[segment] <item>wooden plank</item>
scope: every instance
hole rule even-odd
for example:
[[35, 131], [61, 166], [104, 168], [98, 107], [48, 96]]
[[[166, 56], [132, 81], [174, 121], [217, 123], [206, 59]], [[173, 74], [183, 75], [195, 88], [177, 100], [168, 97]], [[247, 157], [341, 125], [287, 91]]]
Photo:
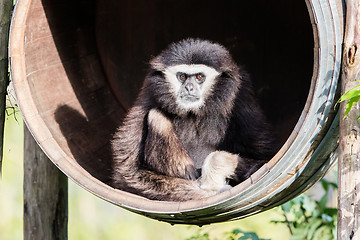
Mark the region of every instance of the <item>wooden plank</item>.
[[[345, 240], [350, 239], [360, 239], [360, 174], [360, 139], [359, 135], [360, 131], [360, 121], [356, 119], [360, 114], [360, 108], [359, 104], [354, 106], [347, 117], [343, 118], [345, 111], [345, 101], [340, 105], [340, 143], [338, 169], [338, 181], [339, 185], [338, 202], [338, 220], [337, 239]], [[342, 76], [342, 93], [344, 93], [353, 87], [359, 85], [360, 75], [360, 0], [347, 0], [347, 7], [346, 22], [343, 55]]]
[[9, 31], [11, 15], [12, 10], [13, 6], [12, 0], [0, 0], [0, 183], [1, 181], [1, 168], [2, 164], [3, 142], [3, 133], [5, 117], [6, 99], [6, 91], [9, 80], [8, 73], [8, 47]]
[[57, 169], [55, 165], [49, 160], [39, 147], [25, 126], [24, 139], [24, 199], [24, 240], [42, 239], [55, 240], [63, 240], [67, 239], [68, 199], [68, 186], [67, 177]]

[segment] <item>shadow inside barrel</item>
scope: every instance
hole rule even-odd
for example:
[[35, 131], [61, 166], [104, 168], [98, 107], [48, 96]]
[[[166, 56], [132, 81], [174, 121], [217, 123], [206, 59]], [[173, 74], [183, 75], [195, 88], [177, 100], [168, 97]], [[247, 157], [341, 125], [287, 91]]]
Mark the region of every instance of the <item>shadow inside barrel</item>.
[[116, 129], [121, 123], [124, 111], [116, 101], [108, 85], [98, 56], [95, 38], [95, 1], [57, 1], [43, 0], [42, 2], [48, 23], [57, 49], [68, 79], [61, 79], [61, 81], [69, 81], [77, 99], [70, 99], [71, 103], [59, 105], [54, 114], [55, 121], [57, 122], [63, 136], [66, 140], [68, 146], [75, 161], [94, 177], [105, 183], [109, 183], [112, 172], [112, 165], [113, 159], [110, 141]]

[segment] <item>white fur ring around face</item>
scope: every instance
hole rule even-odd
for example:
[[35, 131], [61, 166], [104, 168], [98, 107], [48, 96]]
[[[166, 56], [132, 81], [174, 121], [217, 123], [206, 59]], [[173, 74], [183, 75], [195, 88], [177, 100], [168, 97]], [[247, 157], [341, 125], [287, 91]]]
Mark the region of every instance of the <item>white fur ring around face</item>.
[[224, 151], [214, 151], [207, 156], [202, 167], [202, 171], [200, 181], [200, 188], [207, 191], [212, 192], [222, 192], [231, 188], [231, 186], [227, 183], [226, 179], [232, 175], [233, 175], [238, 163], [239, 157], [238, 155], [234, 154]]

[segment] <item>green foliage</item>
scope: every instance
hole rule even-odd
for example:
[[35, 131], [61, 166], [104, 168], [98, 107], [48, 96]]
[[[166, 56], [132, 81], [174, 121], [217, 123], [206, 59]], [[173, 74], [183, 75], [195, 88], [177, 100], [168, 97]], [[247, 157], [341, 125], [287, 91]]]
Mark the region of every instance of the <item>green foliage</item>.
[[[254, 232], [249, 232], [243, 231], [239, 229], [235, 229], [230, 232], [225, 232], [224, 235], [224, 239], [229, 240], [271, 240], [269, 239], [265, 239], [261, 238]], [[199, 229], [196, 234], [185, 240], [210, 240], [210, 234], [207, 232], [203, 232], [202, 229]]]
[[271, 239], [267, 239], [259, 238], [257, 234], [253, 232], [249, 232], [243, 231], [239, 229], [234, 229], [232, 232], [228, 233], [229, 235], [227, 239], [230, 240], [269, 240]]
[[209, 235], [210, 234], [206, 232], [204, 233], [200, 228], [196, 233], [196, 234], [186, 239], [187, 240], [210, 240]]
[[[360, 85], [357, 85], [342, 95], [338, 101], [337, 102], [335, 106], [340, 103], [344, 101], [348, 101], [346, 104], [346, 108], [344, 116], [344, 118], [347, 116], [351, 109], [360, 99]], [[359, 120], [360, 118], [360, 114], [357, 119]]]
[[283, 221], [272, 221], [275, 223], [279, 223], [287, 225], [292, 235], [290, 240], [331, 240], [336, 239], [337, 212], [337, 208], [330, 208], [326, 206], [328, 201], [328, 195], [330, 187], [337, 188], [337, 184], [323, 179], [321, 182], [323, 189], [326, 191], [319, 201], [311, 200], [307, 195], [303, 194], [284, 204], [281, 207], [285, 220]]
[[[331, 189], [337, 189], [337, 183], [328, 181], [323, 178], [320, 182], [324, 192], [321, 198], [317, 201], [312, 199], [305, 194], [303, 194], [293, 199], [282, 205], [279, 208], [283, 216], [283, 220], [270, 221], [273, 223], [279, 224], [287, 227], [291, 234], [290, 240], [336, 240], [337, 213], [337, 209], [327, 206], [329, 193]], [[225, 232], [222, 239], [231, 240], [271, 240], [261, 238], [254, 232], [247, 232], [237, 228], [229, 232]], [[202, 228], [197, 231], [195, 235], [185, 240], [203, 240], [218, 239], [211, 237], [210, 233]]]

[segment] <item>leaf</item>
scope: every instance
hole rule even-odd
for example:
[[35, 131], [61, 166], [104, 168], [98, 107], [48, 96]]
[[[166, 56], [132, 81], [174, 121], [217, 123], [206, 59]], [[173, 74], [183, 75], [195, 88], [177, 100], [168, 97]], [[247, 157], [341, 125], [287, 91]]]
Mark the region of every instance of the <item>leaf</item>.
[[336, 208], [326, 208], [324, 211], [324, 213], [328, 215], [333, 217], [334, 219], [334, 216], [337, 216], [338, 209]]
[[306, 239], [306, 227], [304, 227], [300, 228], [294, 229], [293, 233], [289, 240], [302, 240]]
[[291, 201], [287, 202], [286, 203], [281, 205], [281, 209], [285, 212], [290, 212], [291, 208], [292, 208], [292, 204], [289, 202]]
[[320, 240], [330, 240], [334, 239], [331, 228], [325, 225], [324, 225], [319, 228], [318, 228], [314, 234], [313, 239]]
[[327, 193], [325, 193], [320, 200], [321, 201], [318, 201], [316, 202], [319, 208], [320, 212], [324, 212], [324, 211], [326, 208], [326, 206], [328, 198]]
[[305, 195], [301, 195], [297, 197], [290, 201], [291, 202], [293, 202], [293, 205], [301, 205], [303, 201]]
[[338, 103], [348, 100], [352, 98], [360, 96], [360, 90], [358, 90], [354, 89], [360, 87], [360, 85], [357, 86], [351, 89], [341, 96], [337, 102]]
[[[360, 87], [360, 85], [358, 85], [352, 88], [342, 95], [336, 103], [334, 107], [335, 109], [337, 105], [338, 104], [344, 101], [349, 100], [346, 105], [346, 110], [344, 115], [344, 119], [347, 116], [351, 109], [360, 99], [360, 90], [356, 89]], [[357, 119], [359, 120], [360, 118], [360, 114]]]
[[323, 188], [327, 193], [328, 190], [328, 185], [329, 185], [327, 181], [323, 179], [320, 181]]
[[303, 207], [306, 211], [309, 214], [313, 213], [315, 211], [316, 207], [316, 206], [315, 202], [308, 197], [306, 197], [305, 199], [304, 197]]
[[336, 103], [334, 107], [335, 108], [337, 104], [341, 102], [349, 99], [355, 96], [359, 96], [359, 93], [356, 93], [356, 91], [360, 91], [360, 90], [354, 90], [359, 87], [360, 87], [360, 85], [358, 85], [354, 87], [349, 90], [342, 95]]
[[329, 182], [329, 183], [333, 188], [337, 189], [338, 187], [337, 183], [333, 182]]
[[300, 207], [295, 213], [296, 220], [299, 224], [300, 223], [304, 220], [304, 213], [302, 209]]
[[258, 235], [254, 232], [246, 232], [239, 229], [235, 229], [231, 232], [236, 235], [239, 234], [243, 234], [243, 236], [241, 236], [237, 239], [240, 240], [269, 240], [271, 239], [267, 239], [259, 238]]
[[314, 220], [316, 221], [311, 221], [308, 225], [310, 226], [309, 230], [307, 234], [307, 239], [311, 240], [314, 239], [313, 236], [316, 230], [320, 225], [321, 227], [322, 221], [319, 219]]
[[242, 234], [244, 235], [237, 239], [240, 240], [260, 240], [258, 236], [256, 236], [258, 235], [252, 232], [245, 232]]
[[236, 235], [244, 232], [239, 229], [234, 229], [233, 231], [232, 229], [232, 233]]
[[320, 180], [323, 188], [327, 193], [329, 189], [329, 186], [331, 186], [335, 189], [339, 188], [338, 187], [337, 183], [328, 181], [326, 179], [322, 179]]
[[349, 100], [346, 105], [346, 110], [344, 115], [344, 119], [347, 116], [353, 106], [360, 100], [360, 96], [356, 96], [358, 97], [354, 97]]

